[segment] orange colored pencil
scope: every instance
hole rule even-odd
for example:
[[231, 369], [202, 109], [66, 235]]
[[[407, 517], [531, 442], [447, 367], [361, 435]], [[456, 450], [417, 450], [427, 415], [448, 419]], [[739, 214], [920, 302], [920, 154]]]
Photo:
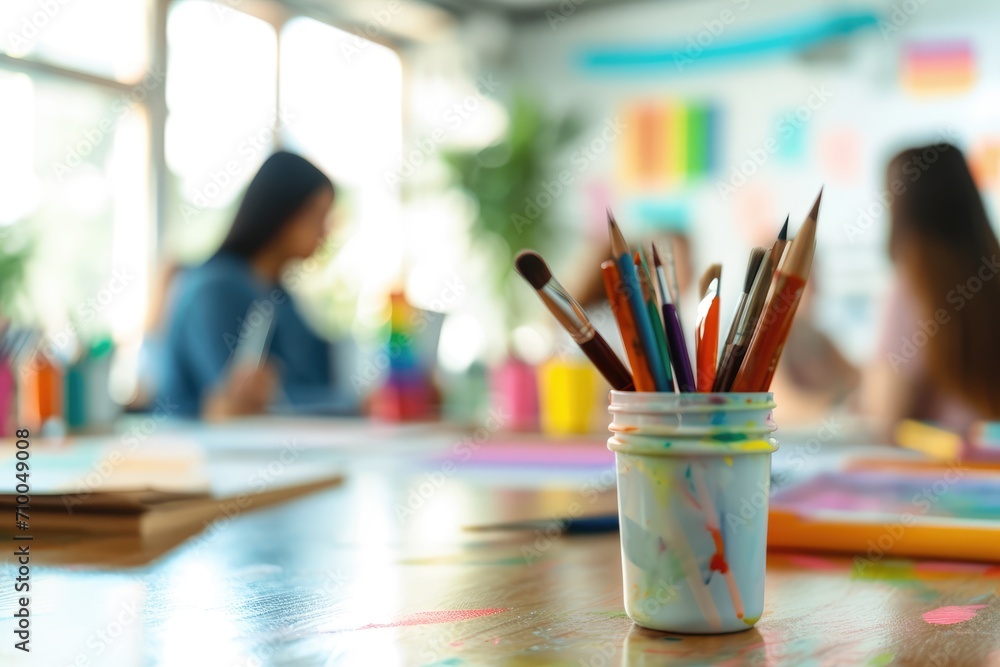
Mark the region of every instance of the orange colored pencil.
[[720, 310], [719, 295], [721, 272], [721, 264], [714, 264], [706, 271], [701, 280], [700, 290], [702, 299], [698, 307], [698, 320], [695, 339], [697, 364], [696, 391], [701, 392], [711, 392], [714, 384], [717, 370]]
[[608, 260], [601, 264], [602, 275], [606, 292], [619, 328], [626, 353], [631, 368], [635, 390], [652, 392], [656, 391], [655, 382], [651, 373], [650, 366], [637, 332], [633, 316], [627, 302], [624, 287], [621, 282], [618, 268], [614, 261]]
[[810, 273], [816, 242], [816, 226], [822, 189], [809, 215], [785, 253], [773, 290], [732, 387], [732, 392], [765, 392], [769, 387], [779, 360], [806, 282]]

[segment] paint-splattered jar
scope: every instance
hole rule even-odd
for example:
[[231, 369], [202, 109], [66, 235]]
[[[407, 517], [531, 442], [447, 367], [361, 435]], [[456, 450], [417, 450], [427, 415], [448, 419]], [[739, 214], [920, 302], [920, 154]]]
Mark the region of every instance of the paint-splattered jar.
[[623, 564], [625, 609], [637, 624], [652, 629], [684, 633], [722, 633], [746, 630], [755, 624], [763, 610], [770, 459], [778, 444], [770, 435], [776, 428], [772, 418], [773, 395], [769, 393], [724, 394], [625, 392], [611, 391], [609, 449], [616, 453]]

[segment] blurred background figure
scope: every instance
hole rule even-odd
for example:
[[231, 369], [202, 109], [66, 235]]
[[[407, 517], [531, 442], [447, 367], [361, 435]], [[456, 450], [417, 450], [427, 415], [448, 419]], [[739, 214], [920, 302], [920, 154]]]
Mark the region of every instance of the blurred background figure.
[[[277, 390], [291, 403], [315, 402], [324, 391], [332, 394], [330, 344], [312, 331], [297, 310], [295, 299], [280, 286], [281, 275], [291, 262], [308, 258], [317, 250], [327, 232], [327, 218], [334, 201], [334, 188], [329, 178], [304, 158], [288, 152], [277, 152], [267, 159], [250, 183], [226, 237], [218, 251], [206, 263], [177, 275], [167, 310], [162, 362], [156, 365], [163, 372], [159, 395], [164, 403], [178, 404], [180, 416], [220, 418], [265, 411]], [[239, 346], [259, 336], [269, 337], [253, 328], [267, 327], [273, 319], [266, 365], [245, 366], [233, 357]]]
[[818, 326], [815, 299], [817, 287], [814, 281], [810, 281], [805, 288], [770, 389], [776, 396], [775, 420], [781, 424], [813, 424], [834, 412], [855, 411], [857, 390], [861, 381], [861, 371], [846, 358], [827, 333]]
[[879, 350], [866, 383], [865, 403], [887, 434], [900, 419], [928, 420], [963, 434], [976, 419], [1000, 420], [1000, 348], [996, 343], [1000, 322], [1000, 248], [964, 155], [948, 142], [903, 150], [888, 163], [886, 189], [896, 194], [890, 209], [889, 253], [896, 269], [896, 283], [885, 317]]

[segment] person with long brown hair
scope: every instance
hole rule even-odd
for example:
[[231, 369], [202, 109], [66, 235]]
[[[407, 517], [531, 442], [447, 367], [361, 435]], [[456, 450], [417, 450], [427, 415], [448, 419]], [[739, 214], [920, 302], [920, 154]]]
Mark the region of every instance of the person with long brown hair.
[[[334, 393], [332, 344], [314, 332], [299, 311], [294, 297], [280, 284], [287, 267], [312, 255], [320, 246], [327, 232], [327, 217], [336, 197], [333, 183], [320, 169], [299, 155], [280, 150], [266, 159], [247, 187], [232, 224], [218, 251], [202, 265], [183, 271], [176, 277], [166, 312], [159, 400], [179, 417], [219, 419], [264, 411], [280, 398], [291, 407], [323, 406], [332, 408], [343, 404]], [[267, 365], [243, 364], [235, 351], [254, 329], [251, 308], [274, 315]]]
[[959, 149], [948, 142], [903, 150], [888, 163], [886, 193], [891, 193], [889, 253], [898, 273], [898, 287], [888, 310], [878, 367], [869, 379], [865, 399], [889, 429], [902, 418], [933, 421], [964, 435], [971, 423], [980, 419], [1000, 420], [1000, 250], [1000, 246], [964, 156]]

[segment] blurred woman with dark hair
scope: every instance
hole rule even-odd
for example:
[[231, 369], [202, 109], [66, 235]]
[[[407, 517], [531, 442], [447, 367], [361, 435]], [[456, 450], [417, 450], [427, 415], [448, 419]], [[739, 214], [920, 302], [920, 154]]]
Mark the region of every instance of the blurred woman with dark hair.
[[869, 379], [865, 398], [890, 429], [901, 419], [929, 420], [963, 434], [976, 419], [1000, 420], [1000, 263], [1000, 247], [967, 164], [959, 148], [943, 143], [902, 151], [888, 163], [887, 190], [892, 192], [889, 251], [899, 277], [897, 291], [889, 307], [878, 367]]
[[[290, 402], [315, 400], [325, 391], [331, 391], [330, 344], [316, 335], [299, 315], [292, 297], [278, 283], [288, 263], [307, 258], [319, 248], [326, 233], [326, 220], [334, 200], [334, 188], [329, 178], [303, 157], [281, 151], [269, 157], [249, 184], [230, 229], [218, 252], [202, 265], [184, 272], [176, 279], [167, 318], [159, 395], [162, 403], [176, 410], [176, 416], [218, 418], [264, 411], [278, 388]], [[246, 364], [233, 359], [234, 350], [255, 334], [248, 334], [251, 305], [263, 315], [274, 313], [267, 364]]]

